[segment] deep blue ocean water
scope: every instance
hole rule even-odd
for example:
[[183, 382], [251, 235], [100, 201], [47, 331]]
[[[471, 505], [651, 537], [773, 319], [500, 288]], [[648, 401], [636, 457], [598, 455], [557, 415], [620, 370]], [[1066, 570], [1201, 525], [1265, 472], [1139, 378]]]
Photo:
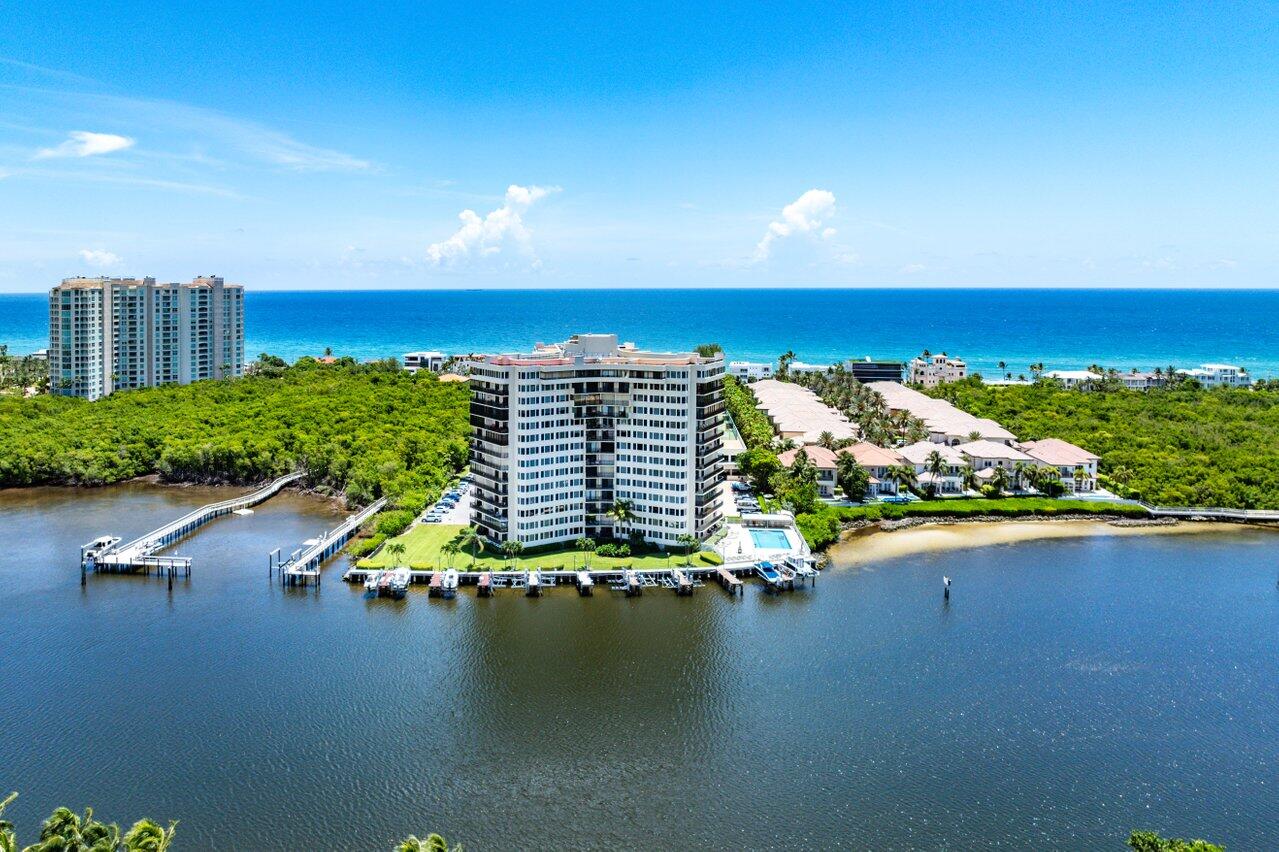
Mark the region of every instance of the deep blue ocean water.
[[[702, 342], [719, 342], [732, 358], [771, 360], [791, 348], [801, 360], [823, 363], [845, 357], [910, 358], [924, 348], [958, 354], [987, 376], [997, 374], [1000, 360], [1016, 375], [1040, 360], [1050, 369], [1082, 368], [1094, 363], [1126, 369], [1220, 361], [1244, 365], [1256, 375], [1279, 375], [1279, 291], [873, 289], [699, 290], [342, 291], [332, 292], [250, 291], [246, 295], [246, 350], [250, 358], [265, 350], [290, 360], [331, 347], [336, 353], [361, 358], [400, 356], [406, 351], [436, 349], [451, 352], [509, 351], [587, 331], [613, 332], [648, 349], [681, 349]], [[0, 341], [17, 354], [47, 346], [47, 298], [36, 295], [0, 295]]]

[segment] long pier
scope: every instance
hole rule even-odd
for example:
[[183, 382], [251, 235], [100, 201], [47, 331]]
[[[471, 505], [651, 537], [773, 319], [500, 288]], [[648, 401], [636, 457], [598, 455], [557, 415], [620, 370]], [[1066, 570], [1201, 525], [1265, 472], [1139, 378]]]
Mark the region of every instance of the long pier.
[[86, 571], [113, 573], [168, 573], [171, 581], [174, 574], [190, 577], [191, 561], [189, 557], [163, 557], [154, 555], [157, 551], [169, 546], [211, 520], [224, 515], [259, 504], [273, 496], [286, 486], [302, 478], [303, 473], [293, 473], [279, 478], [255, 492], [204, 506], [122, 545], [120, 537], [102, 536], [81, 547], [82, 585]]
[[387, 502], [386, 498], [381, 498], [359, 512], [346, 518], [341, 524], [332, 530], [325, 532], [311, 544], [294, 550], [287, 561], [280, 561], [278, 548], [269, 555], [269, 577], [278, 570], [281, 584], [287, 586], [319, 585], [321, 577], [320, 566], [342, 548], [367, 520], [383, 508]]

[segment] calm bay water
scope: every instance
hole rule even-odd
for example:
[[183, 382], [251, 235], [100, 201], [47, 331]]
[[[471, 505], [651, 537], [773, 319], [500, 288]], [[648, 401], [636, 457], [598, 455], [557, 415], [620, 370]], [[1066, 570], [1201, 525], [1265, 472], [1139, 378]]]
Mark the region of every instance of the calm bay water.
[[[250, 358], [265, 350], [289, 359], [322, 353], [325, 347], [358, 358], [400, 356], [408, 350], [437, 349], [449, 352], [509, 351], [583, 331], [613, 331], [644, 346], [658, 349], [685, 348], [699, 342], [719, 342], [733, 358], [769, 360], [792, 348], [803, 361], [824, 362], [850, 357], [910, 358], [924, 348], [963, 355], [974, 369], [996, 376], [1000, 360], [1016, 375], [1040, 360], [1050, 369], [1080, 368], [1096, 363], [1123, 369], [1222, 361], [1244, 365], [1258, 376], [1279, 375], [1279, 291], [933, 290], [700, 290], [260, 292], [249, 289], [246, 295], [246, 350]], [[0, 340], [16, 353], [47, 347], [47, 298], [40, 295], [0, 295]]]
[[[326, 502], [286, 493], [246, 517], [221, 518], [175, 549], [196, 559], [193, 579], [168, 593], [162, 580], [100, 576], [79, 587], [77, 546], [101, 532], [131, 535], [223, 492], [128, 485], [96, 490], [0, 491], [0, 652], [0, 787], [23, 792], [10, 814], [28, 834], [54, 804], [92, 805], [110, 819], [180, 818], [181, 849], [385, 849], [400, 835], [437, 829], [473, 848], [1116, 848], [1135, 825], [1210, 837], [1239, 850], [1279, 847], [1279, 671], [1275, 539], [1266, 532], [1062, 540], [962, 551], [826, 572], [814, 590], [773, 598], [753, 587], [738, 601], [709, 586], [689, 600], [658, 592], [636, 600], [559, 590], [545, 598], [433, 601], [416, 589], [405, 602], [367, 601], [330, 564], [322, 591], [282, 590], [266, 580], [266, 554], [332, 525], [339, 513]], [[952, 602], [942, 604], [941, 573], [957, 578]]]

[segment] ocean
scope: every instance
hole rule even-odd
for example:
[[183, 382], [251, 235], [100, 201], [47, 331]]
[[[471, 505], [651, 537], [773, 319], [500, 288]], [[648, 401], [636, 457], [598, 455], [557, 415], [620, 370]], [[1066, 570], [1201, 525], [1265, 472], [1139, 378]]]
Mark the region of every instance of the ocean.
[[[1119, 369], [1196, 365], [1212, 361], [1244, 365], [1256, 376], [1279, 376], [1279, 291], [914, 289], [484, 290], [414, 291], [247, 291], [246, 295], [246, 353], [250, 359], [265, 351], [291, 360], [326, 349], [360, 359], [395, 356], [414, 350], [440, 350], [452, 353], [521, 350], [538, 341], [556, 341], [578, 332], [611, 332], [650, 349], [686, 349], [698, 343], [718, 342], [732, 359], [771, 360], [790, 349], [802, 360], [821, 364], [845, 358], [909, 359], [925, 348], [964, 357], [972, 369], [990, 377], [1001, 372], [1027, 373], [1029, 364], [1042, 361], [1048, 369], [1084, 368], [1094, 363]], [[15, 354], [47, 347], [47, 298], [42, 295], [0, 295], [0, 342]]]

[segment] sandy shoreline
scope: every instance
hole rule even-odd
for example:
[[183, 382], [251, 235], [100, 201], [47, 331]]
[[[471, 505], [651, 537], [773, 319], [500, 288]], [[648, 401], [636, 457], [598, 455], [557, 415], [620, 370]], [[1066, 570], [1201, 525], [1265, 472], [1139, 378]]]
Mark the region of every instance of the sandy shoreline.
[[1219, 522], [1181, 522], [1170, 525], [1123, 526], [1100, 520], [1059, 520], [1040, 519], [1024, 521], [1002, 521], [959, 523], [933, 523], [888, 531], [873, 526], [850, 533], [828, 551], [830, 567], [858, 567], [877, 562], [916, 555], [1039, 540], [1101, 536], [1177, 535], [1238, 532], [1246, 527], [1238, 524]]

